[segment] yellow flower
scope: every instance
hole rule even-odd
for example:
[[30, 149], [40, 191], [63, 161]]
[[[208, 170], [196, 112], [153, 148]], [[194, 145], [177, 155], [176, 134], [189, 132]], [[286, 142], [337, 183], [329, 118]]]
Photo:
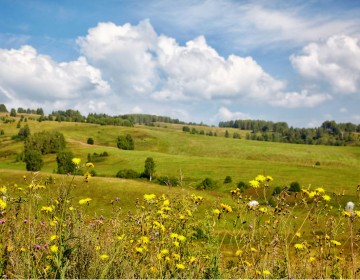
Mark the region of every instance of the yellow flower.
[[119, 240], [123, 240], [125, 236], [125, 234], [120, 235], [122, 236], [117, 236], [118, 241]]
[[181, 214], [179, 214], [179, 218], [180, 220], [184, 220], [185, 219], [185, 215]]
[[178, 236], [178, 234], [176, 233], [171, 233], [170, 236], [172, 238], [177, 238]]
[[150, 201], [155, 199], [156, 197], [156, 195], [154, 194], [146, 194], [143, 196], [146, 201]]
[[320, 187], [315, 190], [317, 193], [325, 193], [325, 190], [322, 188]]
[[266, 181], [271, 182], [269, 181], [273, 181], [273, 178], [270, 176], [266, 176]]
[[173, 253], [172, 256], [175, 260], [180, 260], [180, 255], [175, 253]]
[[163, 255], [168, 255], [169, 254], [169, 250], [168, 249], [164, 249], [159, 252]]
[[241, 255], [243, 251], [239, 249], [238, 249], [235, 254], [236, 256], [240, 256]]
[[181, 270], [185, 269], [185, 265], [180, 263], [175, 265], [177, 266], [176, 267]]
[[257, 252], [259, 251], [255, 248], [251, 247], [251, 252]]
[[341, 243], [335, 240], [331, 240], [330, 242], [336, 246], [340, 246], [341, 244]]
[[182, 242], [186, 240], [186, 237], [182, 235], [178, 235], [177, 239], [180, 241], [182, 241]]
[[309, 256], [309, 261], [312, 262], [313, 262], [317, 259], [316, 258], [311, 256], [310, 258]]
[[344, 216], [347, 217], [351, 217], [351, 212], [349, 211], [344, 210], [343, 213]]
[[7, 190], [6, 186], [4, 186], [0, 188], [0, 193], [5, 194]]
[[177, 241], [175, 241], [173, 242], [174, 246], [179, 247], [179, 242]]
[[21, 252], [25, 252], [27, 250], [23, 247], [21, 247], [20, 250]]
[[251, 180], [250, 182], [249, 180], [249, 185], [254, 188], [259, 188], [260, 186], [260, 185], [259, 181], [255, 180]]
[[54, 206], [43, 206], [41, 209], [41, 211], [44, 211], [48, 213], [53, 211]]
[[94, 168], [94, 164], [90, 162], [88, 162], [88, 164], [87, 162], [85, 166], [89, 168]]
[[186, 210], [186, 211], [189, 217], [192, 217], [192, 214], [191, 210], [187, 209]]
[[214, 215], [219, 215], [221, 213], [219, 209], [214, 209], [213, 212]]
[[167, 199], [163, 201], [163, 206], [169, 206], [170, 205], [170, 201]]
[[196, 258], [193, 256], [189, 256], [189, 262], [192, 263], [196, 261]]
[[58, 251], [58, 246], [57, 245], [53, 245], [50, 247], [50, 251], [54, 253], [57, 253]]
[[79, 200], [79, 204], [82, 205], [88, 203], [93, 199], [90, 198], [87, 198]]
[[309, 192], [311, 193], [308, 193], [309, 198], [313, 198], [317, 193], [313, 191]]
[[70, 206], [69, 209], [71, 211], [75, 210], [74, 209], [74, 207]]
[[354, 211], [357, 216], [360, 217], [360, 211], [359, 210], [355, 210], [357, 211]]
[[265, 213], [267, 212], [267, 208], [265, 207], [261, 207], [260, 206], [259, 211]]
[[97, 245], [96, 247], [95, 245], [95, 250], [98, 251], [102, 248], [101, 247]]
[[109, 259], [109, 256], [105, 254], [101, 254], [103, 255], [100, 255], [100, 259], [102, 260], [106, 260]]
[[268, 270], [263, 270], [263, 274], [264, 276], [271, 275], [270, 271]]
[[137, 253], [138, 253], [142, 254], [144, 251], [145, 250], [141, 247], [136, 247], [135, 249]]
[[331, 200], [331, 197], [328, 195], [323, 195], [322, 197], [324, 201], [328, 201], [327, 202]]
[[260, 183], [264, 182], [265, 180], [266, 182], [266, 177], [262, 175], [257, 175], [255, 179], [257, 181]]
[[78, 165], [80, 164], [81, 160], [80, 158], [73, 158], [72, 161], [73, 164]]
[[7, 204], [6, 203], [6, 202], [1, 199], [0, 200], [0, 209], [5, 209]]
[[59, 238], [57, 235], [52, 235], [50, 238], [51, 241], [55, 240]]
[[294, 245], [294, 248], [298, 250], [302, 250], [306, 247], [302, 244], [297, 243], [297, 244]]
[[150, 240], [149, 239], [147, 236], [142, 236], [138, 241], [139, 243], [148, 244]]
[[220, 204], [221, 208], [226, 212], [228, 213], [233, 211], [232, 210], [231, 206], [230, 206], [226, 204]]

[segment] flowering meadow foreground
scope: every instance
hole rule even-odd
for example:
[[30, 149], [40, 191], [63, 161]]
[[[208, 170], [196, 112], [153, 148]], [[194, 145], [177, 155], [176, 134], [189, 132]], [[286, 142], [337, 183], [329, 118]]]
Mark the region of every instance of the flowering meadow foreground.
[[[121, 199], [115, 198], [112, 202], [112, 211], [108, 217], [93, 217], [87, 209], [93, 201], [91, 197], [74, 197], [72, 192], [80, 176], [75, 176], [54, 186], [49, 178], [43, 179], [37, 174], [32, 178], [24, 178], [22, 185], [11, 184], [0, 186], [0, 275], [4, 278], [265, 278], [359, 278], [360, 270], [358, 242], [360, 213], [351, 201], [342, 206], [334, 195], [329, 196], [323, 188], [305, 188], [296, 195], [290, 194], [285, 190], [268, 197], [267, 191], [272, 180], [270, 176], [259, 175], [249, 183], [254, 195], [246, 195], [237, 188], [229, 192], [229, 203], [219, 201], [212, 203], [211, 207], [204, 207], [205, 199], [201, 196], [189, 193], [172, 197], [165, 195], [146, 194], [133, 201], [133, 210], [122, 211]], [[94, 166], [90, 163], [82, 166], [79, 159], [72, 159], [78, 170], [82, 170], [84, 175], [81, 180], [88, 181], [90, 176], [88, 172]]]

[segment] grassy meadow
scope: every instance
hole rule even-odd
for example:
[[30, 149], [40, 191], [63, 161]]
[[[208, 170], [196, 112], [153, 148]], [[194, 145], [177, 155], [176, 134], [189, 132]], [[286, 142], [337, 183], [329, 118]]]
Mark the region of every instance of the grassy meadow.
[[[360, 233], [359, 218], [360, 148], [356, 147], [315, 146], [264, 142], [245, 140], [246, 131], [240, 131], [242, 139], [224, 138], [225, 128], [197, 126], [197, 130], [217, 132], [217, 137], [182, 132], [183, 125], [158, 123], [154, 126], [117, 127], [92, 124], [27, 120], [31, 133], [46, 130], [61, 132], [65, 137], [68, 147], [81, 162], [77, 168], [85, 170], [88, 154], [106, 152], [110, 155], [93, 164], [97, 175], [86, 182], [82, 176], [56, 175], [56, 155], [46, 155], [44, 167], [39, 173], [26, 172], [25, 163], [17, 159], [23, 148], [23, 142], [11, 140], [11, 136], [18, 133], [17, 120], [12, 123], [0, 123], [5, 135], [0, 135], [0, 186], [4, 203], [0, 218], [1, 247], [0, 272], [10, 278], [283, 278], [359, 278], [360, 261], [359, 248]], [[114, 178], [119, 169], [133, 169], [142, 173], [146, 157], [152, 157], [156, 164], [156, 176], [173, 176], [181, 178], [182, 186], [170, 187], [140, 179], [130, 180]], [[135, 151], [120, 150], [116, 146], [117, 135], [130, 133], [135, 140]], [[214, 189], [202, 191], [196, 188], [207, 176], [217, 183]], [[295, 195], [282, 189], [295, 180], [305, 190]], [[239, 181], [252, 182], [252, 187], [242, 192], [236, 187]], [[231, 176], [233, 183], [223, 184], [225, 176]], [[282, 187], [280, 193], [272, 195], [276, 186]], [[94, 138], [94, 145], [86, 144], [89, 137]], [[344, 208], [350, 200], [356, 207]], [[231, 135], [239, 130], [227, 128]]]

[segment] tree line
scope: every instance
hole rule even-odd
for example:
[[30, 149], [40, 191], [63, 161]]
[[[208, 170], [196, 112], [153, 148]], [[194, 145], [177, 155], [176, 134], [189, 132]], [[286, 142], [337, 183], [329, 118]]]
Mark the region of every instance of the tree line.
[[323, 122], [320, 127], [312, 128], [299, 128], [289, 127], [286, 122], [275, 122], [260, 120], [230, 120], [232, 121], [220, 122], [218, 127], [227, 127], [238, 128], [242, 130], [251, 130], [251, 132], [246, 135], [246, 139], [251, 140], [278, 142], [302, 144], [329, 145], [341, 146], [348, 145], [360, 145], [360, 136], [354, 133], [360, 132], [360, 124], [358, 125], [351, 123], [337, 123], [333, 120]]

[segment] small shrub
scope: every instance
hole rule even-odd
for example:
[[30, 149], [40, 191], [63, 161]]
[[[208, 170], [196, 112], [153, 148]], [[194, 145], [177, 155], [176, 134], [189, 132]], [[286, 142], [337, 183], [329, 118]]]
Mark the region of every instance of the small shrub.
[[202, 189], [204, 190], [208, 189], [212, 189], [214, 188], [216, 184], [215, 183], [211, 178], [208, 177], [204, 179], [198, 187], [198, 189]]
[[29, 171], [40, 171], [44, 163], [43, 160], [42, 155], [39, 151], [35, 150], [26, 150], [24, 154], [24, 160], [26, 164], [26, 169]]
[[137, 172], [131, 169], [122, 169], [121, 171], [120, 169], [116, 175], [116, 177], [120, 178], [129, 179], [135, 179], [140, 177], [140, 174]]
[[160, 185], [173, 186], [178, 186], [179, 184], [179, 179], [175, 177], [162, 176], [158, 178], [157, 177], [157, 181]]
[[292, 182], [290, 185], [289, 191], [292, 192], [300, 192], [301, 190], [300, 184], [297, 182]]
[[272, 193], [272, 195], [277, 195], [281, 193], [282, 191], [282, 187], [278, 186], [276, 187], [275, 187]]
[[127, 135], [122, 135], [117, 138], [117, 146], [119, 149], [126, 150], [134, 150], [134, 141], [131, 135], [129, 134], [125, 134]]
[[320, 166], [320, 162], [318, 160], [315, 164], [315, 166]]
[[232, 182], [232, 180], [231, 176], [226, 176], [224, 180], [224, 184], [227, 184]]
[[248, 188], [248, 187], [245, 182], [241, 181], [240, 181], [237, 186], [239, 189], [243, 188], [244, 190]]
[[94, 139], [90, 137], [90, 138], [87, 139], [87, 144], [93, 145], [94, 143]]

